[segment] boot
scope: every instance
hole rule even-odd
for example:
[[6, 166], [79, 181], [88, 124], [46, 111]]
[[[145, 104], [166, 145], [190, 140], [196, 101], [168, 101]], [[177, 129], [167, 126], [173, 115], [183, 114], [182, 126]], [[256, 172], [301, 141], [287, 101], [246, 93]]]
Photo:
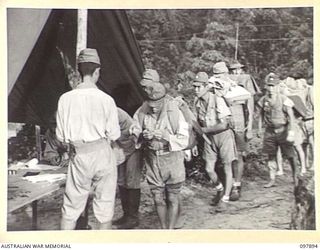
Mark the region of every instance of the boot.
[[119, 186], [119, 190], [121, 203], [123, 211], [123, 216], [118, 219], [113, 221], [112, 224], [113, 225], [119, 225], [125, 223], [127, 219], [128, 213], [128, 195], [129, 189]]
[[118, 229], [132, 229], [138, 226], [139, 224], [139, 208], [140, 202], [141, 190], [139, 189], [128, 189], [128, 214], [126, 221], [122, 224], [118, 226]]
[[241, 195], [241, 186], [233, 186], [232, 190], [231, 191], [230, 197], [230, 201], [235, 201], [239, 200], [239, 199]]
[[216, 194], [212, 200], [210, 204], [212, 206], [217, 206], [219, 203], [224, 194], [224, 189], [220, 189], [222, 190], [217, 190], [217, 193]]

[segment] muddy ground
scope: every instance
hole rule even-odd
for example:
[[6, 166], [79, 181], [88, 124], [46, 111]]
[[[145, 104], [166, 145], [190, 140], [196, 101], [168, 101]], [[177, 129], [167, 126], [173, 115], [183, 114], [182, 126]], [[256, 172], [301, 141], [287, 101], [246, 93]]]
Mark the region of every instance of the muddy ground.
[[[183, 210], [182, 214], [184, 223], [182, 229], [239, 229], [270, 230], [290, 230], [291, 214], [294, 205], [293, 184], [291, 174], [291, 170], [286, 161], [284, 164], [284, 175], [277, 177], [276, 186], [268, 189], [264, 188], [263, 185], [268, 182], [268, 171], [264, 164], [264, 159], [261, 155], [261, 139], [255, 138], [249, 144], [250, 148], [246, 163], [242, 187], [242, 195], [240, 200], [235, 202], [230, 202], [226, 211], [220, 212], [216, 212], [214, 207], [208, 205], [214, 194], [213, 189], [208, 182], [199, 181], [192, 177], [188, 178], [182, 191], [183, 203]], [[60, 190], [52, 195], [44, 198], [39, 201], [38, 210], [38, 230], [59, 230], [60, 209], [62, 202], [62, 198], [63, 190]], [[143, 180], [142, 185], [142, 192], [140, 210], [140, 225], [136, 229], [159, 229], [160, 225], [156, 213], [147, 183]], [[8, 231], [20, 231], [31, 230], [31, 206], [26, 206], [8, 215], [7, 226]], [[120, 200], [117, 197], [114, 217], [117, 218], [121, 216]], [[89, 224], [94, 225], [95, 221], [93, 216], [92, 209], [90, 209]], [[314, 175], [309, 169], [307, 175]]]

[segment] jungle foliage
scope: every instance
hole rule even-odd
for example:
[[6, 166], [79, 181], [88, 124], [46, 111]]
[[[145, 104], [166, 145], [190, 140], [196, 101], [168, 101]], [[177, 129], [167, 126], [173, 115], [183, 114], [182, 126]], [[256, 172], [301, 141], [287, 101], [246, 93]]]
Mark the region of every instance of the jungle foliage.
[[[134, 33], [141, 50], [142, 57], [146, 68], [153, 68], [159, 71], [162, 83], [167, 83], [170, 87], [186, 95], [190, 95], [191, 80], [198, 71], [204, 71], [211, 75], [213, 63], [220, 61], [232, 62], [236, 59], [246, 66], [246, 71], [254, 76], [262, 88], [264, 76], [271, 71], [278, 73], [282, 79], [290, 76], [307, 78], [309, 84], [313, 84], [313, 8], [259, 8], [253, 9], [244, 8], [240, 9], [163, 9], [129, 10], [127, 12]], [[236, 38], [238, 28], [238, 40]], [[236, 39], [238, 45], [236, 50]]]

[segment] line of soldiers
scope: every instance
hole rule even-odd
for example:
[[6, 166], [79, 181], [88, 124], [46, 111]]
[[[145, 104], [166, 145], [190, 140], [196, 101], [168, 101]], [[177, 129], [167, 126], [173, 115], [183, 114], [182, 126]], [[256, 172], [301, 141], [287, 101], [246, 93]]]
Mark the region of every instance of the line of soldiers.
[[[241, 195], [241, 182], [243, 171], [243, 158], [247, 151], [247, 141], [252, 138], [252, 129], [254, 105], [254, 96], [261, 91], [251, 76], [240, 72], [244, 65], [238, 63], [231, 65], [232, 75], [224, 62], [219, 62], [213, 65], [213, 76], [209, 78], [206, 72], [198, 72], [193, 82], [196, 98], [194, 105], [195, 114], [191, 113], [185, 102], [180, 98], [175, 98], [167, 94], [166, 88], [160, 81], [159, 73], [152, 69], [146, 69], [139, 84], [146, 93], [147, 99], [132, 117], [116, 106], [112, 98], [98, 89], [95, 85], [99, 77], [100, 60], [96, 49], [85, 49], [79, 54], [78, 67], [83, 81], [74, 89], [61, 96], [58, 103], [56, 136], [58, 140], [69, 145], [71, 150], [66, 187], [62, 209], [61, 230], [75, 229], [77, 220], [85, 208], [90, 191], [93, 190], [93, 210], [98, 223], [98, 229], [111, 229], [112, 224], [121, 229], [130, 229], [139, 226], [140, 184], [143, 166], [146, 166], [146, 179], [149, 185], [162, 229], [182, 228], [180, 193], [185, 180], [184, 151], [190, 148], [196, 154], [194, 131], [205, 139], [202, 156], [205, 160], [206, 170], [216, 190], [212, 203], [219, 210], [226, 209], [229, 201], [237, 201]], [[271, 182], [266, 187], [273, 187], [274, 159], [278, 145], [289, 158], [296, 184], [297, 166], [293, 147], [292, 106], [289, 99], [273, 92], [273, 87], [281, 80], [274, 74], [269, 74], [266, 79], [267, 93], [258, 103], [266, 125], [263, 151], [268, 152]], [[117, 184], [118, 186], [124, 216], [112, 222]], [[216, 173], [216, 167], [222, 167], [225, 174], [225, 179], [220, 179]]]

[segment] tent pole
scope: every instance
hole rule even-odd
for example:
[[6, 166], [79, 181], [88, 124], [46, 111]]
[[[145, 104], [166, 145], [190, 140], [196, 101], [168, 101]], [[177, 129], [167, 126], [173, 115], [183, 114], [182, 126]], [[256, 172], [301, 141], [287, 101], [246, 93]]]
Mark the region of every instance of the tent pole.
[[87, 18], [88, 10], [86, 9], [78, 9], [78, 21], [77, 38], [76, 55], [78, 56], [80, 51], [83, 49], [87, 47]]
[[39, 125], [35, 125], [35, 133], [36, 143], [36, 147], [37, 157], [38, 161], [41, 161], [42, 159], [41, 151], [42, 153], [41, 146], [41, 142], [40, 127]]

